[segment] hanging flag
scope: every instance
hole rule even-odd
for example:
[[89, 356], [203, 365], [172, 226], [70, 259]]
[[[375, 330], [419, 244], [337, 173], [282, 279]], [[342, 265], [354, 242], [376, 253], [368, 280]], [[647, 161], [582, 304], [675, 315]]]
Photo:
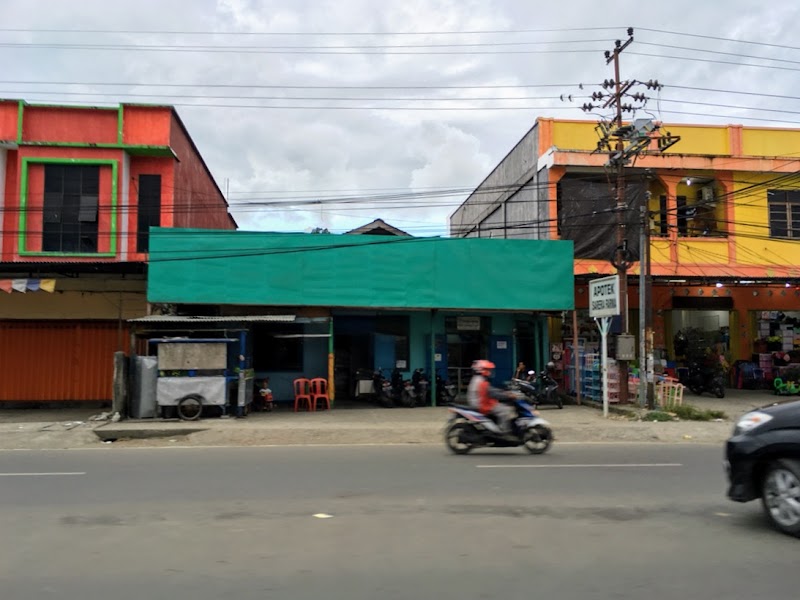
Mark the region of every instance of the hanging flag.
[[36, 279], [28, 279], [27, 282], [26, 289], [29, 291], [38, 291], [40, 287], [40, 280]]
[[0, 290], [1, 290], [7, 293], [11, 293], [12, 291], [12, 280], [0, 280]]
[[56, 280], [52, 279], [43, 279], [40, 283], [40, 289], [44, 291], [52, 293], [55, 290]]
[[12, 289], [19, 292], [25, 293], [27, 288], [27, 279], [12, 279]]

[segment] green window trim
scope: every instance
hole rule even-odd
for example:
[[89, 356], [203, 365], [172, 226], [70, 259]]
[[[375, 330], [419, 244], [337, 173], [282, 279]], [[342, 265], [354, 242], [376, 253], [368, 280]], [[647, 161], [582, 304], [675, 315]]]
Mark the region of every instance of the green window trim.
[[[21, 176], [18, 251], [19, 256], [79, 257], [117, 257], [117, 205], [119, 160], [109, 159], [57, 158], [23, 157], [21, 163]], [[54, 164], [110, 166], [112, 170], [111, 197], [110, 250], [106, 252], [86, 253], [70, 253], [47, 251], [33, 251], [27, 250], [27, 236], [28, 170], [30, 164]]]
[[16, 139], [18, 145], [22, 142], [23, 132], [23, 123], [24, 109], [25, 103], [21, 99], [18, 104], [18, 113], [17, 134]]

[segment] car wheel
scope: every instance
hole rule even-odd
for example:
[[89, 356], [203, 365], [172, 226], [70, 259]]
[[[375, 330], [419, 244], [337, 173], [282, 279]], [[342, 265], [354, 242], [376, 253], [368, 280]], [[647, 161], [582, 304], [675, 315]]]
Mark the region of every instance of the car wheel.
[[773, 462], [769, 465], [762, 482], [762, 501], [765, 513], [768, 519], [775, 528], [785, 533], [800, 537], [800, 461], [783, 459]]

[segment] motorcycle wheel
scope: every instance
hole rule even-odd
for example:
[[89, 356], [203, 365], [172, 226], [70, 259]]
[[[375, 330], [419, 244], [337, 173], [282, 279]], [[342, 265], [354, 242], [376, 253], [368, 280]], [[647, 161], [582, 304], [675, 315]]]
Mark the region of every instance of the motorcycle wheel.
[[704, 391], [702, 387], [695, 385], [691, 385], [691, 384], [687, 387], [696, 395], [702, 395], [703, 391]]
[[386, 408], [393, 408], [394, 406], [392, 399], [384, 394], [380, 394], [378, 397], [378, 402], [381, 407]]
[[526, 430], [523, 436], [523, 444], [526, 450], [532, 454], [543, 454], [550, 448], [552, 441], [552, 431], [548, 428], [542, 425], [537, 425]]
[[402, 406], [408, 408], [412, 408], [416, 406], [416, 399], [410, 394], [404, 391], [403, 391], [401, 395], [400, 402]]
[[445, 431], [445, 441], [446, 445], [451, 452], [458, 455], [464, 455], [471, 451], [473, 447], [473, 443], [462, 441], [471, 437], [471, 426], [465, 423], [455, 422]]
[[717, 384], [714, 389], [714, 393], [717, 398], [724, 398], [725, 396], [725, 391], [724, 387], [720, 384]]

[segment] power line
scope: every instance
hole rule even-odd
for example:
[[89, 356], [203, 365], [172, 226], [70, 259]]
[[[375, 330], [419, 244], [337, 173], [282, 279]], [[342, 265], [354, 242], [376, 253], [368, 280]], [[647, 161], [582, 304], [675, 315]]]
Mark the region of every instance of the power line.
[[545, 33], [600, 31], [616, 30], [620, 27], [575, 27], [573, 28], [551, 28], [502, 30], [498, 29], [452, 31], [403, 31], [371, 32], [359, 31], [319, 32], [297, 31], [292, 32], [262, 31], [164, 30], [127, 30], [93, 29], [41, 28], [0, 28], [0, 32], [19, 33], [51, 33], [84, 34], [90, 33], [111, 34], [170, 35], [206, 35], [261, 36], [291, 36], [304, 37], [317, 36], [321, 37], [332, 36], [382, 36], [463, 35]]
[[742, 54], [735, 52], [730, 52], [715, 50], [699, 48], [649, 42], [639, 41], [638, 44], [654, 47], [682, 50], [692, 52], [700, 52], [719, 55], [761, 60], [765, 60], [793, 64], [800, 64], [800, 61], [787, 59], [776, 58], [763, 56]]
[[800, 47], [756, 41], [722, 37], [704, 34], [697, 34], [679, 31], [667, 30], [643, 27], [638, 27], [638, 30], [671, 35], [690, 37], [694, 38], [745, 44], [793, 50], [800, 50]]
[[80, 82], [58, 81], [6, 80], [1, 80], [0, 84], [4, 85], [9, 84], [51, 85], [66, 86], [93, 86], [97, 87], [106, 86], [146, 87], [211, 88], [283, 89], [297, 89], [384, 90], [452, 89], [464, 90], [483, 89], [503, 89], [553, 87], [577, 87], [580, 83], [554, 84], [487, 84], [465, 85], [401, 85], [387, 86], [365, 85], [297, 85], [275, 84], [261, 84], [249, 83], [245, 84], [199, 83], [154, 83], [120, 82]]
[[800, 68], [787, 67], [778, 65], [762, 65], [747, 63], [741, 63], [707, 58], [683, 56], [676, 56], [637, 52], [630, 52], [631, 55], [663, 59], [676, 60], [680, 60], [718, 64], [724, 64], [736, 66], [763, 68], [797, 72]]
[[310, 47], [306, 50], [292, 49], [274, 50], [266, 48], [227, 47], [146, 46], [142, 45], [83, 44], [31, 43], [19, 44], [0, 42], [0, 48], [51, 49], [57, 50], [114, 51], [130, 52], [132, 51], [182, 53], [241, 54], [249, 54], [282, 55], [286, 54], [309, 55], [347, 55], [370, 56], [401, 55], [411, 56], [464, 55], [551, 54], [574, 53], [595, 53], [597, 49], [584, 49], [572, 48], [567, 50], [561, 49], [548, 50], [542, 49], [514, 50], [471, 50], [417, 51], [385, 50], [378, 51], [314, 49]]

